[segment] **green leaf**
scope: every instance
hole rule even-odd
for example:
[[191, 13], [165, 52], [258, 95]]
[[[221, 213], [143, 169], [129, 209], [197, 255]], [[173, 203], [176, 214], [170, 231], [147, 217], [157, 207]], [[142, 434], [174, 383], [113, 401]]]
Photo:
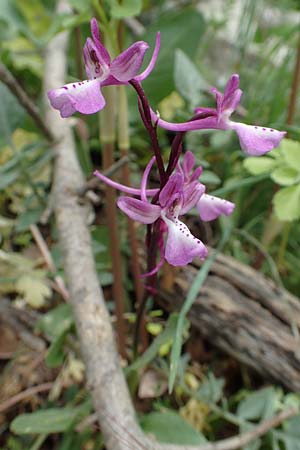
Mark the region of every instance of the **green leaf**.
[[[157, 336], [141, 357], [140, 357], [128, 367], [125, 370], [126, 375], [133, 371], [135, 371], [146, 366], [150, 362], [153, 360], [158, 353], [162, 345], [169, 343], [170, 339], [174, 338], [176, 327], [178, 314], [172, 314], [169, 318], [165, 328], [162, 333]], [[187, 325], [187, 321], [185, 321], [185, 325]]]
[[212, 184], [217, 185], [221, 183], [221, 179], [213, 172], [209, 170], [203, 170], [202, 174], [201, 175], [201, 183], [208, 184]]
[[217, 403], [221, 399], [223, 394], [223, 390], [225, 382], [223, 378], [216, 378], [212, 372], [209, 372], [207, 378], [203, 381], [196, 394], [197, 398], [206, 403]]
[[298, 181], [300, 181], [300, 173], [295, 169], [291, 167], [281, 167], [274, 170], [271, 175], [271, 179], [278, 184], [284, 186], [289, 186], [294, 184]]
[[18, 102], [15, 97], [8, 89], [5, 85], [0, 82], [0, 96], [1, 100], [0, 105], [0, 144], [8, 143], [11, 135], [16, 128], [20, 125], [23, 120], [25, 116], [25, 112]]
[[193, 108], [201, 103], [202, 96], [201, 92], [207, 85], [207, 84], [199, 72], [198, 68], [196, 66], [188, 56], [180, 49], [176, 49], [175, 54], [174, 75], [175, 85], [178, 91], [190, 104], [192, 108]]
[[26, 26], [24, 19], [16, 7], [15, 3], [11, 0], [1, 0], [0, 17], [0, 33], [1, 41], [5, 39], [9, 39], [16, 35], [18, 31], [23, 30]]
[[64, 349], [63, 348], [65, 340], [67, 334], [67, 330], [60, 335], [54, 339], [54, 340], [51, 344], [47, 352], [47, 354], [45, 360], [48, 367], [53, 368], [59, 367], [63, 362], [65, 357]]
[[237, 415], [242, 418], [246, 420], [264, 420], [273, 416], [276, 410], [278, 400], [278, 396], [274, 388], [270, 387], [258, 391], [251, 394], [238, 404]]
[[36, 276], [34, 272], [33, 272], [22, 275], [18, 280], [16, 284], [16, 289], [24, 298], [27, 304], [34, 308], [39, 308], [45, 305], [46, 299], [50, 297], [52, 293], [45, 281], [42, 277]]
[[141, 424], [142, 427], [145, 432], [154, 435], [157, 440], [161, 442], [182, 445], [200, 445], [206, 442], [206, 440], [204, 436], [196, 430], [176, 413], [170, 410], [160, 412], [153, 412], [142, 417]]
[[69, 429], [73, 423], [78, 413], [78, 408], [52, 408], [50, 409], [37, 411], [33, 413], [22, 414], [14, 419], [10, 426], [11, 431], [17, 434], [46, 434], [59, 432], [63, 432]]
[[170, 361], [169, 388], [170, 393], [173, 389], [178, 370], [178, 365], [180, 358], [183, 337], [184, 325], [186, 317], [207, 277], [212, 264], [219, 253], [229, 238], [231, 233], [231, 227], [229, 226], [224, 230], [222, 238], [214, 252], [210, 254], [199, 270], [187, 294], [187, 296], [180, 311], [176, 327], [176, 331], [171, 353]]
[[0, 190], [4, 190], [6, 187], [15, 182], [19, 175], [19, 169], [16, 170], [7, 172], [8, 173], [1, 174], [0, 181]]
[[274, 206], [275, 213], [279, 220], [284, 221], [291, 221], [296, 220], [300, 218], [300, 185], [292, 186], [283, 188], [278, 191], [274, 196], [272, 201]]
[[110, 12], [112, 17], [116, 19], [120, 19], [128, 17], [136, 16], [140, 14], [143, 5], [142, 0], [123, 0], [122, 3], [119, 3], [118, 0], [111, 0], [111, 8]]
[[300, 450], [300, 434], [299, 421], [299, 417], [293, 417], [283, 423], [283, 429], [284, 431], [279, 434], [280, 438], [284, 444], [286, 450]]
[[18, 232], [22, 232], [27, 230], [32, 224], [36, 224], [39, 220], [45, 208], [42, 205], [41, 207], [33, 209], [27, 209], [22, 213], [19, 215], [16, 226], [16, 231]]
[[270, 158], [271, 157], [249, 157], [244, 160], [243, 164], [247, 171], [248, 170], [251, 174], [256, 175], [258, 175], [266, 173], [270, 173], [276, 166], [277, 164], [275, 160]]
[[70, 304], [62, 304], [43, 315], [43, 317], [39, 320], [37, 324], [37, 328], [45, 333], [51, 337], [55, 338], [59, 336], [66, 331], [69, 330], [74, 323], [74, 320], [72, 316], [72, 310]]
[[284, 139], [281, 144], [280, 146], [281, 152], [282, 150], [282, 155], [287, 164], [292, 168], [300, 172], [300, 142], [289, 139]]
[[154, 43], [157, 30], [161, 32], [161, 47], [158, 59], [155, 67], [151, 75], [143, 82], [143, 86], [149, 98], [150, 102], [155, 108], [160, 101], [175, 90], [174, 79], [174, 70], [175, 50], [180, 49], [184, 52], [187, 57], [193, 58], [196, 52], [198, 44], [204, 31], [205, 27], [204, 21], [202, 15], [193, 8], [188, 8], [184, 10], [168, 12], [159, 16], [158, 20], [148, 28], [146, 34], [142, 37], [146, 42]]

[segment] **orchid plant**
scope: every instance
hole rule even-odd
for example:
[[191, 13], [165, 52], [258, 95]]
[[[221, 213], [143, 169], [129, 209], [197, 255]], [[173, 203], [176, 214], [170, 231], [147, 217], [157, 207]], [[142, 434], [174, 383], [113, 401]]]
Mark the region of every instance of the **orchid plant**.
[[[105, 100], [101, 92], [101, 87], [109, 85], [131, 85], [137, 93], [139, 112], [150, 138], [154, 155], [150, 160], [141, 178], [140, 188], [125, 186], [108, 178], [98, 171], [94, 173], [100, 180], [126, 194], [117, 200], [117, 205], [127, 216], [147, 226], [146, 244], [148, 255], [146, 276], [152, 277], [166, 261], [173, 266], [182, 266], [190, 263], [195, 258], [206, 259], [207, 250], [203, 242], [192, 234], [181, 218], [193, 208], [197, 208], [200, 218], [205, 221], [213, 220], [222, 215], [230, 216], [234, 209], [234, 203], [207, 194], [205, 185], [201, 181], [202, 167], [195, 168], [195, 159], [193, 153], [189, 150], [182, 156], [182, 143], [185, 133], [193, 130], [208, 129], [233, 130], [237, 133], [242, 150], [247, 154], [258, 156], [269, 152], [279, 144], [285, 133], [273, 129], [231, 121], [230, 117], [240, 102], [242, 91], [239, 87], [239, 75], [233, 74], [227, 84], [223, 94], [215, 88], [210, 89], [216, 98], [216, 108], [196, 108], [195, 114], [189, 121], [181, 123], [172, 123], [164, 120], [152, 110], [141, 84], [154, 68], [160, 48], [160, 34], [157, 35], [154, 51], [149, 64], [143, 72], [139, 73], [142, 65], [145, 53], [149, 46], [145, 41], [136, 42], [111, 61], [110, 55], [102, 43], [96, 19], [91, 20], [92, 39], [88, 38], [83, 50], [87, 80], [71, 83], [49, 92], [48, 96], [52, 106], [60, 111], [61, 116], [67, 118], [77, 111], [83, 114], [94, 114], [105, 107]], [[163, 161], [157, 136], [157, 126], [177, 133], [172, 143], [168, 162]], [[155, 162], [158, 170], [161, 185], [156, 188], [148, 188], [149, 174]], [[158, 263], [156, 255], [158, 250], [160, 254]]]

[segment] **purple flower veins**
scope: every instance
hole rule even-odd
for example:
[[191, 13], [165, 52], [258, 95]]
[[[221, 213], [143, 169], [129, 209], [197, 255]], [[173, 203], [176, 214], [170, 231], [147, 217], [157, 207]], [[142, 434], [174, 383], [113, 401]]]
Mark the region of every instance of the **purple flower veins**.
[[65, 118], [70, 116], [77, 111], [83, 114], [92, 114], [97, 112], [104, 108], [105, 104], [105, 100], [101, 92], [101, 87], [108, 85], [119, 85], [126, 84], [133, 79], [141, 81], [147, 77], [151, 72], [156, 62], [160, 46], [160, 33], [157, 34], [154, 51], [150, 62], [148, 66], [139, 76], [138, 73], [142, 65], [145, 53], [149, 46], [146, 42], [142, 41], [135, 42], [112, 61], [108, 52], [101, 42], [98, 26], [96, 19], [92, 17], [91, 22], [91, 29], [92, 39], [88, 37], [83, 50], [86, 71], [88, 78], [87, 80], [67, 84], [60, 88], [48, 91], [48, 97], [52, 106], [60, 111], [61, 117]]

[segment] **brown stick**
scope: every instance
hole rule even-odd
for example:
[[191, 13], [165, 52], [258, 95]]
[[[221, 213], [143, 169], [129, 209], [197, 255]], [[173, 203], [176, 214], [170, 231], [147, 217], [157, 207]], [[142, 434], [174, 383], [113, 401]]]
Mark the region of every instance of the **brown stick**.
[[45, 137], [51, 142], [54, 140], [53, 134], [51, 132], [43, 119], [41, 114], [28, 95], [12, 74], [7, 68], [7, 67], [0, 62], [0, 80], [6, 85], [19, 101], [23, 106], [32, 118], [37, 126], [42, 132]]
[[[212, 443], [199, 447], [199, 450], [235, 450], [243, 448], [251, 442], [267, 433], [270, 429], [276, 427], [280, 424], [285, 420], [299, 414], [299, 412], [293, 408], [289, 408], [270, 419], [266, 420], [249, 431], [231, 438], [225, 439], [215, 443]], [[172, 450], [171, 448], [168, 450]]]
[[[297, 331], [300, 326], [300, 301], [284, 289], [279, 287], [252, 268], [241, 263], [228, 256], [219, 255], [212, 267], [209, 275], [189, 313], [190, 321], [206, 340], [211, 341], [214, 346], [231, 355], [237, 360], [261, 374], [265, 379], [269, 379], [281, 384], [290, 390], [299, 391], [300, 387], [300, 365], [299, 342]], [[180, 309], [189, 289], [195, 278], [197, 271], [194, 267], [188, 266], [177, 270], [173, 280], [172, 286], [161, 286], [159, 295], [164, 307], [172, 311]]]
[[0, 413], [2, 413], [13, 406], [27, 398], [32, 396], [38, 393], [49, 391], [53, 386], [54, 382], [48, 382], [35, 386], [31, 387], [17, 394], [5, 401], [0, 404]]
[[67, 290], [63, 279], [59, 275], [55, 275], [57, 271], [52, 257], [50, 252], [44, 239], [37, 226], [34, 224], [30, 226], [30, 230], [37, 245], [44, 259], [46, 264], [50, 271], [54, 274], [54, 278], [56, 286], [57, 286], [57, 290], [65, 301], [68, 301], [69, 297], [69, 294]]

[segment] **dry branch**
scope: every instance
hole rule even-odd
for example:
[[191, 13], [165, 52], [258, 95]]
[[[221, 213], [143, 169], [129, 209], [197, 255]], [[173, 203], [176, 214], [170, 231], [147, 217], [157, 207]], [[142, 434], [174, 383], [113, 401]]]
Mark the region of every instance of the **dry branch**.
[[[239, 361], [251, 367], [261, 374], [264, 378], [271, 379], [291, 390], [300, 391], [300, 344], [297, 331], [300, 326], [300, 301], [284, 289], [277, 286], [271, 281], [250, 267], [243, 264], [230, 257], [219, 255], [212, 267], [210, 273], [191, 310], [189, 317], [194, 327], [198, 329], [202, 335], [224, 351], [232, 355]], [[161, 292], [165, 306], [170, 310], [179, 309], [197, 272], [196, 267], [188, 266], [178, 270], [172, 286], [167, 290], [162, 287]]]
[[[278, 425], [284, 419], [297, 412], [289, 410], [282, 413], [264, 424], [259, 425], [244, 437], [238, 436], [229, 440], [197, 447], [170, 445], [164, 445], [149, 440], [141, 431], [137, 423], [127, 387], [119, 362], [119, 357], [116, 349], [113, 331], [95, 269], [90, 236], [86, 219], [86, 208], [78, 201], [77, 190], [86, 185], [75, 154], [75, 146], [69, 121], [61, 119], [57, 111], [47, 108], [46, 121], [55, 138], [53, 149], [55, 153], [54, 202], [60, 245], [63, 252], [65, 272], [70, 293], [70, 302], [73, 308], [82, 354], [85, 361], [88, 386], [91, 392], [99, 423], [104, 436], [107, 450], [149, 449], [154, 450], [229, 450], [238, 449], [243, 442], [249, 442], [267, 431], [270, 427]], [[45, 91], [64, 85], [66, 66], [66, 53], [69, 34], [63, 33], [54, 38], [47, 48], [45, 65]], [[67, 1], [60, 0], [58, 4], [58, 12], [69, 11]]]

